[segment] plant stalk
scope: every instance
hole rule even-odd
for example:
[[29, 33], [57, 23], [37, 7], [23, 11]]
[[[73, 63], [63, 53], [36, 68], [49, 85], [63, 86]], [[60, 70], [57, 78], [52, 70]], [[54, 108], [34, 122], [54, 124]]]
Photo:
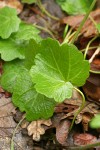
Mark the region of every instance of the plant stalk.
[[96, 1], [97, 0], [93, 0], [93, 1], [88, 11], [82, 21], [76, 33], [71, 42], [72, 43], [74, 43], [76, 40], [82, 28], [88, 17], [91, 11], [95, 5]]
[[45, 9], [41, 3], [41, 1], [39, 0], [37, 0], [37, 4], [40, 9], [49, 17], [54, 20], [60, 21], [58, 20], [60, 19], [52, 15]]
[[86, 55], [91, 44], [98, 36], [96, 36], [92, 38], [87, 45], [84, 53], [84, 60], [86, 57]]
[[50, 34], [53, 39], [55, 39], [55, 38], [52, 32], [46, 28], [35, 24], [33, 24], [33, 26], [41, 30], [43, 30], [49, 34], [49, 36]]
[[70, 147], [69, 150], [85, 150], [96, 147], [96, 146], [100, 146], [100, 142], [96, 142], [96, 143], [86, 145], [82, 146], [83, 145], [80, 146]]
[[69, 131], [71, 131], [72, 128], [74, 124], [75, 120], [77, 116], [81, 111], [84, 107], [85, 103], [85, 99], [84, 95], [80, 90], [75, 87], [73, 88], [80, 93], [82, 97], [82, 104], [74, 116], [74, 117], [71, 124]]
[[13, 132], [12, 138], [11, 141], [11, 146], [10, 150], [14, 150], [14, 137], [19, 126], [23, 121], [25, 118], [24, 116], [19, 122], [15, 128]]

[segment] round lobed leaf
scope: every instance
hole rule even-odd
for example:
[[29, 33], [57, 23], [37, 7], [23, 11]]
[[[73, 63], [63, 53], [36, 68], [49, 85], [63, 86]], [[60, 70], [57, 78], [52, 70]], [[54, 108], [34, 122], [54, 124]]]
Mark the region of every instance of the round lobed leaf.
[[84, 61], [83, 54], [73, 45], [63, 44], [61, 45], [55, 40], [49, 38], [45, 40], [44, 40], [40, 43], [40, 47], [41, 51], [40, 53], [36, 55], [35, 60], [35, 65], [31, 68], [30, 73], [33, 83], [35, 83], [35, 87], [37, 91], [38, 92], [50, 98], [54, 98], [56, 100], [54, 101], [60, 102], [64, 101], [67, 98], [71, 98], [73, 89], [73, 86], [83, 86], [86, 80], [89, 75], [89, 62], [85, 60]]
[[22, 112], [25, 111], [26, 113], [26, 119], [29, 121], [36, 120], [42, 118], [47, 119], [53, 115], [54, 109], [55, 104], [56, 104], [54, 100], [52, 99], [50, 99], [46, 97], [45, 96], [38, 93], [36, 91], [34, 88], [34, 84], [32, 83], [31, 78], [29, 74], [29, 71], [27, 70], [23, 70], [25, 71], [21, 72], [17, 79], [14, 89], [12, 100], [15, 106], [19, 107], [19, 108]]
[[8, 7], [3, 7], [5, 8], [0, 9], [0, 35], [3, 39], [7, 39], [11, 34], [11, 33], [16, 32], [18, 31], [20, 22], [21, 22], [19, 18], [17, 17], [17, 13], [16, 9]]

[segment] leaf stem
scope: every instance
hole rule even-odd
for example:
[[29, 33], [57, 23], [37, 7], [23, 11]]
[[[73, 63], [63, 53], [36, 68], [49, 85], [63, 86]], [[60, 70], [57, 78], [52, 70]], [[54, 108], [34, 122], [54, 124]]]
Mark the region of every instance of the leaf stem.
[[[92, 46], [88, 48], [88, 50], [92, 50], [98, 48], [98, 46]], [[86, 48], [79, 51], [84, 52], [86, 49]]]
[[9, 150], [14, 150], [14, 137], [19, 126], [23, 121], [25, 119], [25, 115], [19, 122], [15, 128], [13, 132], [12, 138], [11, 141], [11, 149]]
[[41, 1], [39, 0], [37, 0], [37, 4], [40, 9], [49, 17], [54, 20], [58, 20], [57, 21], [60, 19], [52, 15], [45, 9], [41, 3]]
[[82, 104], [74, 116], [74, 117], [71, 124], [70, 129], [71, 130], [75, 121], [75, 120], [77, 116], [81, 111], [84, 107], [85, 103], [85, 96], [84, 95], [78, 88], [74, 87], [74, 89], [80, 93], [82, 97]]
[[71, 28], [65, 38], [62, 44], [67, 43], [71, 44], [69, 43], [71, 43], [70, 40], [75, 34], [76, 32], [75, 30], [72, 34], [71, 31], [72, 33], [72, 28]]
[[91, 15], [89, 15], [90, 20], [92, 21], [96, 28], [96, 23], [94, 19], [93, 19]]
[[43, 30], [48, 33], [50, 34], [48, 35], [52, 35], [51, 36], [54, 40], [55, 38], [52, 32], [44, 27], [34, 24], [33, 25], [33, 26], [41, 30]]
[[86, 59], [86, 55], [88, 51], [90, 44], [99, 36], [96, 36], [92, 38], [87, 45], [84, 53], [84, 59]]
[[70, 28], [64, 39], [62, 44], [65, 43], [69, 42], [68, 41], [68, 37], [71, 35], [72, 29], [73, 28]]
[[88, 11], [84, 17], [75, 35], [73, 38], [74, 39], [70, 42], [73, 43], [76, 41], [76, 40], [82, 28], [88, 17], [91, 11], [95, 5], [96, 1], [97, 0], [93, 0], [93, 1]]

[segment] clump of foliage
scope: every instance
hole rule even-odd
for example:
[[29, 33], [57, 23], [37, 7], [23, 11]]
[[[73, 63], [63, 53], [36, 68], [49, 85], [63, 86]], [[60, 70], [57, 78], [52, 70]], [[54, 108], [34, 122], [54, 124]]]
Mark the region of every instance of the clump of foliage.
[[5, 8], [0, 9], [0, 28], [1, 26], [0, 35], [0, 50], [1, 58], [6, 61], [11, 61], [17, 58], [22, 59], [26, 58], [25, 57], [25, 53], [24, 55], [25, 48], [27, 44], [30, 39], [35, 39], [33, 40], [39, 41], [41, 40], [40, 36], [37, 34], [39, 34], [39, 30], [33, 26], [29, 24], [27, 24], [23, 22], [18, 18], [16, 10], [12, 8], [7, 7], [3, 7]]
[[[89, 75], [89, 64], [87, 60], [84, 60], [83, 55], [73, 44], [69, 44], [65, 43], [61, 44], [58, 41], [48, 38], [42, 41], [38, 34], [40, 32], [31, 25], [29, 25], [23, 22], [18, 18], [15, 10], [11, 8], [6, 7], [0, 10], [0, 21], [2, 17], [2, 23], [5, 16], [7, 12], [7, 17], [4, 23], [10, 24], [0, 35], [1, 36], [0, 41], [0, 49], [1, 57], [5, 62], [3, 69], [3, 74], [1, 78], [1, 86], [6, 90], [12, 93], [12, 101], [15, 106], [19, 107], [20, 110], [26, 112], [26, 119], [30, 121], [38, 119], [43, 118], [47, 119], [53, 115], [55, 105], [62, 102], [67, 98], [67, 99], [71, 98], [73, 90], [75, 86], [83, 86], [86, 80]], [[10, 16], [13, 12], [13, 18], [10, 18]]]
[[[0, 28], [1, 26], [0, 35], [0, 49], [1, 59], [4, 60], [3, 71], [0, 82], [2, 87], [9, 92], [12, 93], [12, 101], [15, 106], [19, 108], [21, 112], [25, 112], [27, 116], [25, 116], [28, 121], [36, 120], [41, 118], [48, 119], [53, 115], [55, 106], [59, 103], [61, 103], [66, 99], [72, 98], [73, 89], [75, 89], [83, 95], [81, 91], [75, 87], [79, 87], [85, 84], [85, 82], [89, 75], [89, 63], [82, 54], [77, 48], [74, 44], [69, 44], [67, 40], [66, 40], [61, 44], [56, 40], [49, 38], [45, 39], [41, 39], [39, 35], [39, 30], [32, 25], [26, 23], [21, 21], [17, 14], [16, 10], [8, 7], [3, 7], [5, 8], [0, 9]], [[95, 0], [91, 0], [86, 3], [88, 1], [82, 0], [76, 0], [76, 7], [73, 7], [73, 0], [69, 1], [65, 0], [56, 0], [63, 10], [70, 14], [83, 14], [87, 13], [85, 18], [84, 18], [72, 43], [74, 43], [75, 40], [88, 16], [90, 11], [93, 7], [96, 1]], [[29, 4], [36, 3], [39, 7], [44, 12], [53, 19], [58, 20], [57, 18], [50, 15], [41, 5], [41, 0], [22, 0], [23, 3], [27, 3]], [[98, 115], [89, 123], [92, 128], [100, 128], [100, 115]], [[83, 97], [83, 101], [82, 105], [78, 111], [75, 115], [71, 127], [72, 127], [76, 116], [81, 110], [83, 108], [84, 100], [84, 95]], [[100, 33], [100, 24], [96, 24], [94, 23], [99, 33]], [[88, 12], [88, 6], [92, 6]], [[92, 1], [94, 3], [91, 5]]]

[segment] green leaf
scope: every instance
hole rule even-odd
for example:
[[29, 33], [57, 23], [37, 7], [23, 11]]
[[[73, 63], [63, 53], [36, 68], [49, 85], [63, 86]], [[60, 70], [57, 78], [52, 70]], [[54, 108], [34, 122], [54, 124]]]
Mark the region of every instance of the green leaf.
[[34, 84], [32, 83], [31, 78], [29, 74], [29, 72], [30, 71], [26, 70], [22, 72], [21, 72], [17, 79], [14, 89], [14, 93], [12, 99], [12, 100], [15, 105], [15, 106], [19, 107], [19, 108], [22, 112], [25, 111], [26, 113], [26, 119], [29, 121], [35, 120], [41, 118], [47, 119], [53, 115], [55, 103], [54, 100], [47, 98], [43, 95], [40, 94], [36, 92], [34, 88]]
[[91, 120], [90, 125], [90, 127], [93, 128], [100, 128], [100, 114], [98, 114]]
[[32, 68], [31, 67], [34, 65], [34, 59], [37, 53], [39, 53], [40, 49], [40, 45], [34, 40], [30, 40], [25, 49], [25, 66], [28, 70]]
[[56, 0], [57, 3], [61, 6], [62, 10], [63, 10], [69, 14], [75, 15], [78, 14], [85, 14], [88, 10], [93, 0]]
[[29, 4], [36, 3], [36, 0], [22, 0], [23, 3], [28, 3]]
[[100, 23], [96, 24], [96, 27], [99, 33], [100, 33]]
[[10, 33], [17, 32], [19, 28], [20, 20], [17, 16], [17, 13], [15, 9], [7, 7], [3, 7], [5, 8], [0, 9], [0, 36], [4, 39], [6, 39], [12, 34]]
[[25, 54], [25, 48], [26, 44], [24, 43], [20, 43], [20, 42], [16, 40], [11, 37], [11, 38], [3, 40], [4, 39], [0, 39], [0, 50], [1, 58], [5, 61], [10, 61], [17, 58], [22, 59], [26, 58], [25, 57], [24, 54], [25, 56], [24, 52]]
[[24, 70], [23, 62], [19, 60], [13, 60], [15, 61], [5, 63], [3, 66], [3, 73], [1, 77], [0, 85], [6, 90], [9, 92], [13, 93], [14, 85], [15, 87], [16, 80], [20, 73], [21, 72]]
[[19, 29], [17, 33], [15, 34], [15, 38], [21, 40], [27, 40], [25, 41], [32, 39], [37, 40], [35, 41], [40, 41], [41, 39], [42, 38], [38, 35], [40, 32], [37, 28], [32, 25], [27, 24], [22, 22], [19, 27]]
[[45, 40], [44, 40], [40, 43], [40, 47], [39, 47], [41, 50], [40, 54], [37, 54], [35, 60], [35, 64], [31, 69], [30, 73], [32, 78], [33, 83], [35, 83], [35, 87], [37, 91], [38, 92], [50, 98], [54, 98], [56, 102], [62, 102], [66, 98], [70, 98], [72, 95], [73, 86], [83, 86], [86, 80], [89, 75], [89, 65], [88, 61], [84, 60], [83, 55], [74, 45], [70, 45], [66, 44], [61, 45], [55, 40], [49, 38]]

